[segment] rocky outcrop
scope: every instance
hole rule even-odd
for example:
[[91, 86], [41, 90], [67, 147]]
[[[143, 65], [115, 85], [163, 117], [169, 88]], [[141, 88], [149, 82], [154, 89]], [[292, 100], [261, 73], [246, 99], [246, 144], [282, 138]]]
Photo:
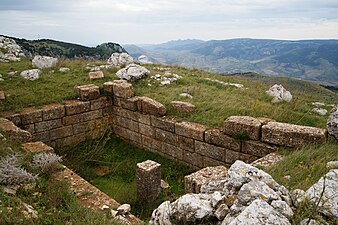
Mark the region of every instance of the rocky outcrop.
[[25, 70], [20, 73], [20, 76], [26, 79], [30, 80], [34, 80], [38, 79], [40, 74], [41, 74], [41, 70], [39, 69], [33, 69], [29, 70]]
[[127, 53], [113, 53], [107, 61], [108, 64], [115, 66], [125, 66], [133, 63], [133, 58]]
[[126, 67], [117, 71], [116, 75], [120, 78], [126, 80], [138, 80], [143, 78], [149, 75], [150, 74], [149, 70], [148, 70], [145, 68], [136, 64], [131, 64]]
[[322, 108], [313, 108], [312, 111], [318, 114], [323, 116], [327, 114], [327, 110]]
[[12, 39], [4, 37], [5, 36], [0, 36], [0, 60], [1, 62], [16, 61], [20, 61], [20, 57], [25, 57], [25, 55], [22, 50], [20, 46]]
[[327, 122], [327, 129], [329, 134], [333, 136], [338, 140], [338, 105], [337, 105], [331, 110], [329, 118]]
[[213, 221], [212, 224], [220, 224], [224, 225], [231, 224], [290, 224], [289, 219], [293, 216], [292, 203], [290, 195], [288, 191], [284, 186], [280, 185], [267, 173], [241, 161], [236, 161], [229, 169], [226, 175], [213, 180], [209, 180], [201, 186], [199, 194], [188, 194], [184, 195], [172, 203], [165, 202], [153, 212], [150, 224], [156, 224], [195, 223], [206, 221]]
[[292, 96], [290, 92], [285, 89], [282, 85], [279, 85], [275, 84], [267, 91], [265, 92], [269, 95], [273, 97], [272, 102], [273, 103], [278, 103], [283, 101], [290, 102], [292, 100]]
[[53, 57], [45, 56], [36, 55], [33, 59], [32, 62], [33, 67], [38, 67], [36, 68], [43, 69], [50, 68], [56, 66], [58, 59]]
[[138, 57], [138, 62], [140, 62], [142, 64], [153, 64], [153, 61], [152, 63], [146, 55], [142, 55]]

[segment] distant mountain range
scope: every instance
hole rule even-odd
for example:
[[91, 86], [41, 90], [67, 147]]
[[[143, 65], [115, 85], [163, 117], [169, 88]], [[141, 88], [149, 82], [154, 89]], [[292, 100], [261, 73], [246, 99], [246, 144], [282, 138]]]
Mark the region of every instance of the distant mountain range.
[[110, 57], [112, 53], [117, 52], [127, 52], [120, 44], [110, 42], [101, 44], [95, 47], [88, 47], [77, 44], [70, 43], [48, 39], [30, 40], [22, 39], [13, 37], [3, 36], [12, 39], [21, 47], [26, 56], [41, 55], [56, 57], [61, 58], [61, 57], [70, 58], [77, 58], [96, 59], [100, 60], [101, 59], [106, 59]]
[[256, 39], [241, 39], [219, 40], [205, 41], [193, 39], [184, 40], [170, 41], [162, 44], [150, 45], [125, 45], [124, 47], [130, 55], [137, 59], [140, 55], [144, 55], [148, 56], [149, 60], [155, 63], [184, 66], [190, 68], [196, 68], [222, 74], [226, 74], [252, 72], [270, 76], [287, 76], [300, 79], [338, 84], [338, 40], [306, 40], [294, 41], [278, 40]]

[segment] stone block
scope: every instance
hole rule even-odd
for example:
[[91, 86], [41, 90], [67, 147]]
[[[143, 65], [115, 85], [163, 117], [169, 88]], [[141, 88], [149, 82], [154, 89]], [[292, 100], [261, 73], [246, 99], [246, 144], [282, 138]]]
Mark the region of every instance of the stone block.
[[34, 133], [33, 136], [33, 141], [40, 141], [44, 142], [44, 143], [49, 141], [49, 131], [45, 131], [47, 132]]
[[89, 72], [88, 77], [91, 81], [92, 80], [100, 79], [104, 78], [104, 73], [101, 71], [95, 71], [93, 72]]
[[50, 120], [37, 123], [35, 123], [35, 132], [43, 132], [51, 130], [62, 126], [62, 120], [60, 119], [56, 119], [54, 120]]
[[31, 142], [22, 144], [22, 147], [23, 151], [31, 153], [43, 153], [41, 152], [50, 153], [54, 151], [54, 149], [53, 148], [40, 141], [36, 142]]
[[213, 159], [209, 157], [204, 156], [203, 159], [203, 166], [199, 168], [210, 167], [221, 166], [230, 167], [229, 164], [226, 163], [215, 159]]
[[260, 157], [254, 156], [249, 154], [239, 153], [239, 160], [241, 160], [247, 163], [250, 163], [258, 159]]
[[178, 136], [174, 133], [173, 133], [156, 128], [155, 129], [156, 135], [156, 139], [157, 139], [164, 142], [175, 145], [178, 145]]
[[129, 98], [120, 98], [120, 103], [121, 107], [132, 111], [137, 111], [138, 109], [138, 105], [139, 97], [137, 96]]
[[112, 81], [112, 89], [114, 96], [124, 98], [130, 98], [134, 96], [134, 90], [132, 84], [131, 84], [126, 81], [122, 80], [116, 80]]
[[175, 132], [175, 127], [176, 119], [172, 117], [166, 117], [168, 116], [161, 117], [151, 116], [151, 125], [155, 127], [160, 128], [160, 129], [172, 132]]
[[114, 129], [114, 133], [118, 136], [126, 140], [127, 141], [138, 143], [142, 143], [141, 136], [141, 134], [130, 130], [126, 128], [118, 126], [115, 125], [113, 128]]
[[262, 126], [261, 122], [257, 119], [252, 117], [246, 116], [230, 116], [224, 123], [224, 133], [233, 136], [240, 136], [244, 135], [253, 140], [260, 140], [261, 134], [261, 126]]
[[150, 127], [151, 123], [151, 117], [152, 116], [143, 114], [136, 112], [135, 113], [138, 119], [138, 123], [139, 122], [143, 124], [149, 125]]
[[113, 114], [113, 106], [109, 106], [102, 109], [103, 116], [109, 116]]
[[90, 111], [90, 102], [86, 102], [75, 100], [69, 100], [71, 101], [66, 101], [65, 106], [66, 115], [72, 115], [81, 113], [85, 112]]
[[136, 174], [137, 191], [137, 195], [138, 201], [142, 203], [142, 204], [149, 205], [153, 203], [155, 201], [159, 194], [161, 189], [161, 166], [160, 164], [150, 160], [148, 160], [141, 163], [137, 163]]
[[195, 141], [195, 151], [201, 155], [209, 157], [220, 161], [224, 161], [225, 160], [226, 150], [225, 148], [220, 147], [202, 142], [198, 141]]
[[121, 100], [122, 98], [114, 96], [112, 98], [114, 107], [115, 106], [122, 107], [121, 104]]
[[226, 148], [225, 161], [226, 163], [231, 165], [232, 164], [237, 160], [241, 159], [240, 158], [239, 154], [240, 154], [239, 152], [227, 149]]
[[112, 101], [110, 97], [104, 96], [105, 97], [101, 97], [97, 99], [90, 101], [90, 110], [96, 110], [104, 108], [111, 106], [112, 106]]
[[32, 141], [32, 134], [27, 131], [21, 129], [14, 125], [14, 123], [6, 119], [2, 118], [0, 118], [0, 131], [2, 131], [8, 133], [11, 138], [15, 140], [18, 140], [24, 142], [28, 142]]
[[103, 89], [108, 92], [113, 93], [113, 82], [112, 81], [108, 81], [108, 82], [103, 83]]
[[116, 116], [116, 124], [120, 126], [136, 132], [140, 131], [139, 130], [139, 126], [138, 122], [133, 121], [133, 120], [118, 116]]
[[313, 127], [295, 125], [291, 124], [275, 122], [271, 122], [262, 127], [262, 141], [273, 144], [291, 147], [302, 147], [308, 145], [316, 145], [325, 143], [327, 139], [327, 130]]
[[257, 141], [253, 141], [249, 140], [251, 141], [244, 141], [242, 144], [242, 152], [247, 154], [256, 155], [254, 156], [262, 157], [270, 153], [277, 151], [278, 147], [273, 145], [268, 144]]
[[225, 132], [220, 129], [215, 128], [213, 129], [212, 129], [205, 131], [205, 141], [208, 143], [223, 147], [229, 149], [237, 151], [240, 151], [241, 149], [241, 142], [223, 133]]
[[195, 151], [195, 140], [193, 139], [182, 136], [178, 136], [178, 146], [182, 149], [186, 151], [193, 152]]
[[171, 104], [174, 109], [178, 112], [183, 113], [190, 113], [194, 112], [196, 107], [192, 104], [187, 102], [177, 101], [172, 101]]
[[204, 141], [204, 133], [207, 128], [205, 125], [202, 125], [197, 123], [189, 122], [185, 121], [185, 122], [176, 123], [175, 126], [175, 133], [179, 135], [194, 139], [202, 141]]
[[93, 84], [89, 84], [87, 85], [77, 86], [75, 89], [76, 92], [80, 99], [80, 100], [85, 101], [93, 100], [99, 98], [100, 94], [100, 92], [99, 87]]
[[58, 128], [50, 131], [50, 139], [51, 141], [62, 138], [67, 137], [73, 135], [73, 130], [72, 126], [63, 126], [65, 127]]
[[29, 108], [24, 108], [21, 113], [21, 117], [22, 125], [25, 125], [40, 122], [42, 121], [42, 111], [41, 109]]
[[3, 115], [5, 118], [13, 122], [16, 126], [20, 126], [22, 125], [21, 116], [19, 113], [7, 112], [8, 113], [4, 112]]
[[170, 144], [163, 142], [162, 143], [162, 148], [161, 152], [172, 157], [173, 159], [177, 159], [182, 160], [183, 156], [183, 150], [171, 144]]
[[64, 105], [58, 104], [51, 104], [43, 106], [42, 111], [42, 116], [44, 121], [49, 120], [58, 119], [63, 117], [64, 115], [65, 117], [65, 109]]
[[203, 184], [207, 184], [209, 181], [219, 179], [225, 179], [227, 175], [227, 168], [223, 166], [218, 166], [214, 167], [207, 167], [200, 170], [184, 177], [185, 187], [185, 193], [200, 193], [200, 189]]
[[146, 97], [139, 97], [138, 106], [138, 110], [143, 113], [146, 114], [157, 116], [162, 116], [166, 115], [166, 109], [163, 104], [160, 103], [150, 98]]
[[196, 153], [194, 153], [187, 151], [183, 151], [183, 157], [182, 161], [188, 165], [199, 168], [203, 168], [203, 156], [200, 155]]
[[162, 148], [161, 146], [162, 142], [153, 138], [151, 138], [147, 136], [141, 135], [142, 143], [143, 147], [146, 149], [150, 149], [150, 150], [152, 149], [157, 152], [159, 152], [163, 149]]
[[139, 126], [139, 133], [146, 136], [153, 138], [155, 138], [155, 128], [154, 128], [151, 126], [140, 123], [138, 124]]
[[33, 124], [26, 124], [28, 125], [23, 125], [22, 128], [27, 131], [31, 133], [32, 134], [36, 133], [35, 132], [35, 125]]
[[103, 117], [102, 111], [101, 109], [99, 110], [91, 111], [79, 114], [69, 116], [65, 116], [62, 120], [63, 125], [67, 126], [70, 125], [87, 121], [92, 120], [94, 120]]
[[73, 125], [73, 130], [74, 134], [84, 133], [94, 128], [94, 123], [96, 122], [92, 121], [87, 121], [85, 122], [77, 123]]
[[73, 135], [68, 137], [66, 137], [59, 139], [55, 140], [55, 146], [57, 147], [74, 146], [78, 145], [78, 144], [87, 140], [88, 134], [84, 133], [80, 133], [80, 134]]

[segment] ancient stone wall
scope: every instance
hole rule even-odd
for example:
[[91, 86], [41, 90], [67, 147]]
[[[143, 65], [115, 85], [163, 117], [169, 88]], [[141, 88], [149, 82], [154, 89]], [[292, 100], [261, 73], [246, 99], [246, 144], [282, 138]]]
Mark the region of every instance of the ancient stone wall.
[[[177, 161], [182, 162], [194, 168], [199, 168], [222, 165], [229, 166], [238, 159], [247, 162], [251, 162], [277, 150], [278, 146], [299, 147], [309, 144], [320, 144], [326, 141], [327, 131], [323, 129], [308, 127], [276, 122], [270, 119], [244, 116], [234, 116], [227, 119], [222, 128], [212, 128], [199, 124], [167, 116], [165, 107], [160, 103], [147, 97], [134, 96], [133, 88], [131, 84], [122, 81], [106, 82], [103, 89], [113, 94], [109, 97], [100, 97], [91, 101], [85, 96], [86, 101], [67, 101], [64, 105], [54, 104], [45, 106], [40, 109], [25, 109], [19, 114], [13, 114], [6, 117], [16, 125], [32, 133], [33, 139], [42, 141], [54, 147], [59, 147], [67, 145], [74, 145], [83, 141], [101, 136], [106, 129], [111, 129], [119, 137], [139, 147]], [[87, 94], [79, 93], [81, 97]], [[86, 86], [86, 93], [89, 93]]]

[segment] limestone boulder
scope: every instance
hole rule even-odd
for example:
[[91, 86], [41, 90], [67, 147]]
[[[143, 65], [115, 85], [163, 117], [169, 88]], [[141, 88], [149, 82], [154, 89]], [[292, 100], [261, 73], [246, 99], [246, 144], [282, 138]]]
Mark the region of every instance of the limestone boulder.
[[140, 62], [142, 64], [153, 64], [153, 62], [149, 60], [148, 56], [144, 55], [142, 55], [138, 57], [138, 62]]
[[328, 111], [326, 109], [320, 108], [314, 108], [311, 110], [319, 115], [324, 116], [326, 115]]
[[330, 115], [327, 122], [327, 127], [328, 133], [334, 137], [338, 140], [338, 105], [337, 105], [331, 110]]
[[34, 80], [38, 79], [41, 73], [41, 70], [39, 69], [32, 69], [28, 70], [25, 70], [20, 73], [20, 76], [28, 80]]
[[32, 62], [33, 67], [40, 68], [38, 69], [43, 69], [50, 68], [56, 66], [58, 59], [53, 57], [45, 56], [36, 55], [33, 59]]
[[278, 103], [283, 101], [290, 102], [292, 99], [292, 94], [288, 91], [281, 85], [275, 84], [267, 91], [266, 92], [268, 95], [273, 97], [272, 102], [273, 103]]
[[128, 66], [122, 69], [121, 69], [116, 73], [117, 77], [118, 77], [125, 80], [138, 80], [143, 78], [149, 75], [150, 73], [150, 71], [146, 69], [146, 68], [136, 64], [129, 64]]
[[5, 53], [4, 54], [1, 50], [0, 53], [0, 61], [3, 62], [16, 61], [20, 61], [20, 57], [25, 57], [25, 55], [21, 48], [13, 39], [2, 36], [0, 36], [0, 49], [3, 49]]
[[123, 66], [128, 65], [133, 63], [133, 58], [127, 53], [113, 53], [107, 61], [108, 64], [115, 66]]
[[337, 193], [338, 187], [338, 169], [335, 169], [328, 172], [327, 174], [320, 178], [320, 180], [312, 186], [306, 191], [306, 197], [311, 201], [318, 205], [318, 209], [321, 213], [330, 218], [334, 220], [338, 220], [338, 197]]
[[170, 218], [172, 214], [171, 205], [169, 201], [164, 201], [159, 207], [153, 211], [151, 218], [151, 219], [149, 222], [150, 225], [172, 225], [171, 220]]

